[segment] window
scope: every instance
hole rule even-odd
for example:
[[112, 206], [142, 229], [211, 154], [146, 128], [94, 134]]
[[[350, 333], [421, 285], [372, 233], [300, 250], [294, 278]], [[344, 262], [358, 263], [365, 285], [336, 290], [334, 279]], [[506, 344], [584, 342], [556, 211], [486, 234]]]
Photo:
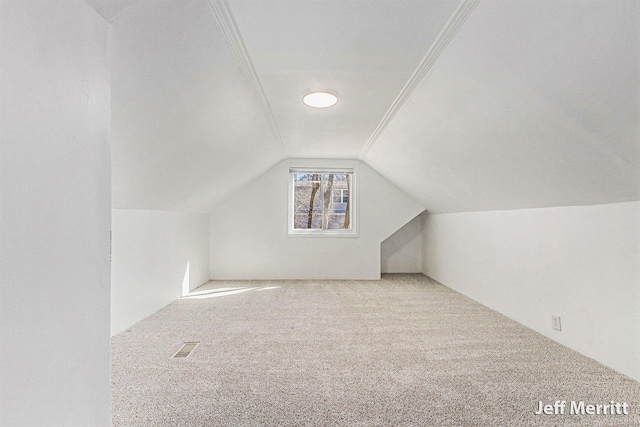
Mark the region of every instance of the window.
[[348, 203], [348, 189], [334, 189], [333, 192], [333, 203]]
[[289, 234], [349, 235], [355, 235], [353, 196], [355, 192], [355, 175], [352, 169], [321, 170], [309, 169], [290, 169], [289, 224]]

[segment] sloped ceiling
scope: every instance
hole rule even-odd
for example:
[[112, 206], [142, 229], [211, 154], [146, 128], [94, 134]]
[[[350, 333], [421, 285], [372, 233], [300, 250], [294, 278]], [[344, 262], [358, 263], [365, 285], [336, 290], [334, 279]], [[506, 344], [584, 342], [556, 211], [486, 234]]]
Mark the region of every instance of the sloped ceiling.
[[364, 155], [364, 160], [421, 202], [432, 212], [474, 211], [566, 205], [582, 205], [636, 200], [640, 199], [640, 3], [636, 1], [481, 1], [435, 64], [384, 132]]
[[[115, 13], [112, 28], [112, 87], [113, 207], [121, 208], [207, 211], [284, 158], [360, 158], [433, 212], [446, 212], [605, 203], [640, 199], [640, 4], [636, 1], [524, 1], [314, 0], [136, 0]], [[301, 97], [311, 90], [330, 90], [341, 98], [335, 107], [319, 110], [302, 105]], [[101, 0], [86, 0], [100, 11]]]
[[192, 211], [207, 211], [285, 157], [284, 147], [275, 135], [262, 107], [242, 73], [206, 1], [138, 0], [120, 15], [112, 27], [112, 188], [114, 208], [127, 208]]

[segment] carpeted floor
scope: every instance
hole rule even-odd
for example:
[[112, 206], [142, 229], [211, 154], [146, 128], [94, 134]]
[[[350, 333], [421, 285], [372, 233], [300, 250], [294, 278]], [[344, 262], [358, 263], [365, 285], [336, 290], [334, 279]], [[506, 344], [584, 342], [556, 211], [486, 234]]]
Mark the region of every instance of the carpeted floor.
[[[179, 300], [112, 339], [113, 426], [640, 426], [640, 384], [590, 359], [564, 347], [420, 274], [412, 275], [384, 275], [382, 281], [275, 281], [209, 282], [195, 292], [191, 298]], [[629, 415], [569, 415], [571, 401], [593, 404], [628, 403]], [[565, 415], [535, 415], [540, 400], [547, 404], [566, 400]], [[171, 359], [183, 342], [201, 342], [188, 358]]]

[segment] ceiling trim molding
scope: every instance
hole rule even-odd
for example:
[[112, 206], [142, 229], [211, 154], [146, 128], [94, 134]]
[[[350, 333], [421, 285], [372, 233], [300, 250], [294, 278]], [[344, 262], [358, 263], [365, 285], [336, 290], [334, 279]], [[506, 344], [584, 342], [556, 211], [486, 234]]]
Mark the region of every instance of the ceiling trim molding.
[[393, 119], [404, 104], [438, 59], [442, 53], [467, 19], [480, 0], [462, 0], [441, 31], [418, 66], [383, 117], [381, 121], [366, 142], [358, 157], [359, 161], [363, 159], [367, 152]]
[[266, 115], [275, 137], [284, 152], [285, 157], [289, 157], [283, 140], [274, 116], [254, 67], [232, 13], [226, 0], [207, 0], [208, 3], [219, 26], [226, 40], [229, 45], [243, 75], [250, 85], [258, 99]]

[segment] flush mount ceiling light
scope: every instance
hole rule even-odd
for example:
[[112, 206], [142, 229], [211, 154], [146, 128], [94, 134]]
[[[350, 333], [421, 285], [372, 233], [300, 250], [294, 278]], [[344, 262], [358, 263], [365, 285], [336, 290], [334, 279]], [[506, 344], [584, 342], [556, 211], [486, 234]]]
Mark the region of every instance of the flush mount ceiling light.
[[306, 105], [317, 108], [324, 108], [332, 106], [337, 103], [338, 99], [336, 95], [326, 92], [313, 92], [308, 94], [303, 97], [303, 101]]

